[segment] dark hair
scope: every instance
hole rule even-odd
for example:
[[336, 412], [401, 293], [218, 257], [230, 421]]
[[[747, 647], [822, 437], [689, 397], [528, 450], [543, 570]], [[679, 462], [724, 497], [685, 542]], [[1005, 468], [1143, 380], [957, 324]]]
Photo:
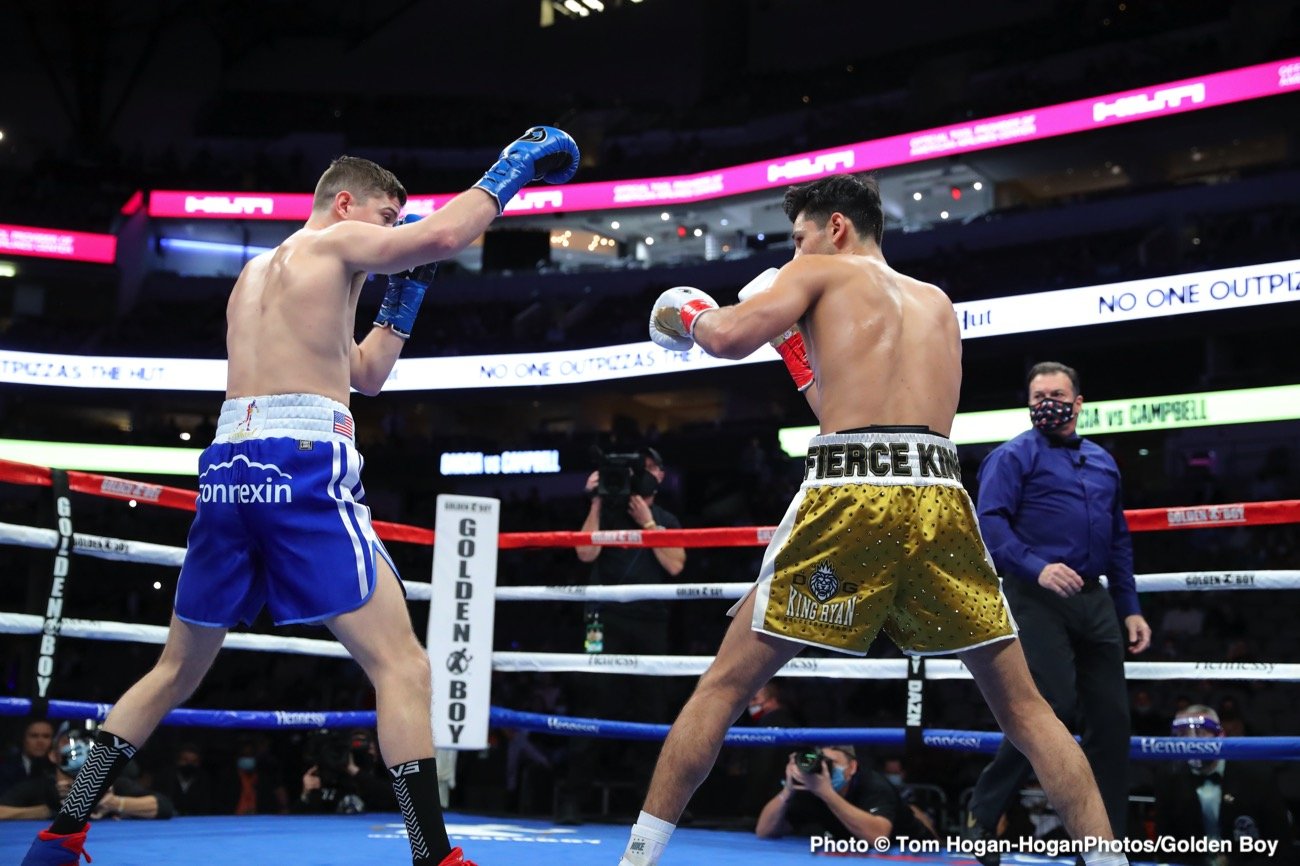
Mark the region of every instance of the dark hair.
[[313, 198], [313, 210], [325, 208], [340, 191], [347, 190], [363, 200], [377, 194], [383, 194], [396, 199], [404, 206], [407, 200], [407, 193], [404, 187], [392, 172], [367, 159], [347, 156], [340, 156], [334, 160], [318, 181]]
[[1026, 380], [1026, 387], [1038, 376], [1060, 373], [1067, 375], [1071, 382], [1075, 398], [1081, 394], [1080, 380], [1077, 372], [1072, 368], [1058, 362], [1048, 362], [1036, 363], [1029, 371]]
[[658, 450], [649, 446], [642, 448], [643, 457], [650, 459], [660, 470], [666, 470], [666, 465], [661, 455]]
[[765, 691], [769, 699], [775, 700], [779, 704], [784, 706], [785, 698], [784, 687], [774, 680], [770, 680], [759, 687], [758, 691]]
[[800, 213], [819, 224], [824, 224], [835, 211], [841, 213], [851, 221], [860, 237], [872, 237], [879, 246], [883, 235], [883, 212], [878, 184], [873, 176], [862, 177], [843, 174], [828, 177], [806, 184], [789, 187], [784, 197], [783, 210], [792, 223]]

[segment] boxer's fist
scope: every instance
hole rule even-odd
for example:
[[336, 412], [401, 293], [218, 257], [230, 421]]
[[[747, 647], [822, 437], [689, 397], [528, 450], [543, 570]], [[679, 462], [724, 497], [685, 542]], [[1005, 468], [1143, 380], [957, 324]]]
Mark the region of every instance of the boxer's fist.
[[580, 153], [575, 141], [566, 133], [556, 128], [547, 126], [534, 126], [502, 151], [498, 160], [475, 186], [491, 194], [498, 202], [498, 212], [503, 211], [506, 205], [523, 186], [536, 180], [542, 180], [554, 184], [565, 183], [573, 177], [579, 165]]
[[688, 351], [693, 344], [693, 330], [698, 317], [708, 311], [718, 309], [718, 304], [707, 294], [691, 287], [676, 287], [663, 292], [653, 306], [649, 323], [649, 336], [655, 344], [672, 351]]
[[[438, 266], [436, 262], [419, 266], [388, 277], [388, 286], [378, 314], [374, 322], [375, 326], [388, 327], [396, 334], [404, 339], [409, 338], [416, 315]], [[408, 215], [398, 222], [397, 226], [407, 225], [422, 219], [417, 215]]]
[[[806, 349], [801, 332], [795, 325], [769, 342], [779, 353], [799, 391], [804, 393], [814, 382], [814, 375], [807, 358]], [[738, 292], [738, 299], [742, 302], [751, 297], [769, 289], [774, 283], [779, 271], [775, 268], [769, 268], [760, 274]]]
[[738, 300], [742, 302], [753, 296], [770, 288], [774, 283], [779, 272], [778, 268], [768, 268], [753, 279], [738, 292]]

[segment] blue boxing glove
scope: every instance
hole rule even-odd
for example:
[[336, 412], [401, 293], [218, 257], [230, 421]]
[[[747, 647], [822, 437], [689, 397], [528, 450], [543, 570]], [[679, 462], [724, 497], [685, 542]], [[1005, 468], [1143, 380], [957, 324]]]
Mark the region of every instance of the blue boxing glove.
[[[437, 262], [419, 266], [388, 277], [388, 287], [373, 325], [380, 327], [387, 327], [404, 340], [409, 338], [416, 315], [437, 268]], [[414, 223], [422, 218], [411, 213], [399, 221], [397, 226]]]
[[484, 190], [497, 200], [499, 214], [523, 186], [536, 180], [544, 180], [549, 183], [560, 184], [569, 181], [577, 171], [580, 155], [577, 145], [568, 134], [556, 128], [547, 126], [534, 126], [502, 151], [498, 160], [475, 186]]

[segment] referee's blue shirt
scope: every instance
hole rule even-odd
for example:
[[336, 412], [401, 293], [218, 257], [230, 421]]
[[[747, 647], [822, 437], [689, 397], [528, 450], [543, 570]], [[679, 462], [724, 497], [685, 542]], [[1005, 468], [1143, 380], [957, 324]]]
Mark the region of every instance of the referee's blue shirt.
[[1050, 563], [1063, 562], [1089, 582], [1106, 575], [1112, 600], [1121, 618], [1140, 613], [1134, 579], [1131, 537], [1122, 508], [1120, 471], [1110, 454], [1093, 442], [1075, 436], [1055, 440], [1033, 428], [996, 448], [984, 460], [978, 472], [978, 518], [981, 531], [999, 574], [1035, 584], [1043, 568]]

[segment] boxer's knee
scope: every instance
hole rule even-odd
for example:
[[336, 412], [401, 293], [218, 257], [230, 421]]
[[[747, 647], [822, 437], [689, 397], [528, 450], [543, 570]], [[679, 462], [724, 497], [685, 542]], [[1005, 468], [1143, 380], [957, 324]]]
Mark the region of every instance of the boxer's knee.
[[692, 697], [693, 700], [703, 701], [712, 706], [735, 708], [737, 714], [757, 689], [746, 682], [742, 682], [740, 677], [720, 671], [710, 669], [701, 678]]
[[400, 689], [414, 696], [428, 696], [431, 692], [431, 667], [427, 654], [416, 640], [412, 639], [400, 643], [388, 653], [383, 654], [378, 669], [368, 672], [377, 687], [389, 686]]
[[200, 665], [175, 656], [164, 655], [148, 675], [156, 692], [170, 705], [175, 706], [181, 703], [191, 696], [198, 687], [207, 669], [206, 665]]

